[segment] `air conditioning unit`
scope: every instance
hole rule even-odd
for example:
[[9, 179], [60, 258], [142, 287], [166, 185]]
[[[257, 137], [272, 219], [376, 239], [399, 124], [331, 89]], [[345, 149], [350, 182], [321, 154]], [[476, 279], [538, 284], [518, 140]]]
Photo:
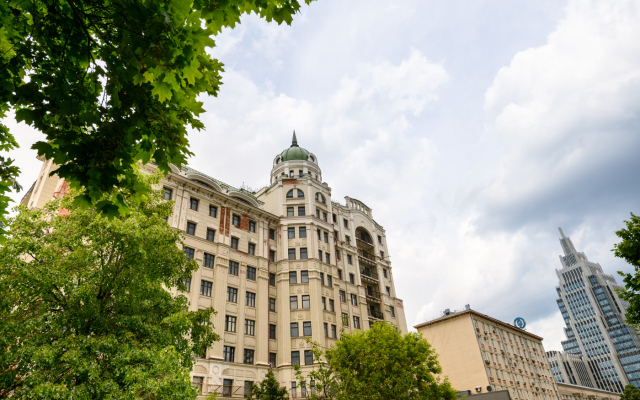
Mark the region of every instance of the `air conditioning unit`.
[[482, 388], [481, 386], [479, 387], [477, 387], [475, 388], [476, 392], [481, 392]]

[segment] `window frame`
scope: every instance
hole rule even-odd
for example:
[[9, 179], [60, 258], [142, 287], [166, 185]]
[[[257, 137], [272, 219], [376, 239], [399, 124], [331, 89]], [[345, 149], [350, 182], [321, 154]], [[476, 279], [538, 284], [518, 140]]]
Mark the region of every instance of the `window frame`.
[[245, 329], [244, 334], [250, 336], [255, 336], [255, 322], [257, 321], [250, 319], [245, 319]]
[[239, 276], [239, 263], [235, 261], [231, 260], [229, 260], [229, 267], [228, 274], [230, 275]]
[[272, 312], [276, 312], [277, 308], [276, 307], [276, 298], [270, 297], [269, 300], [269, 311]]
[[[290, 337], [294, 338], [295, 337], [299, 337], [299, 323], [297, 322], [291, 322], [290, 325]], [[295, 336], [294, 334], [295, 332]]]
[[303, 336], [312, 336], [312, 328], [311, 321], [303, 321]]
[[289, 271], [289, 284], [296, 284], [298, 283], [297, 278], [297, 271]]
[[250, 242], [249, 244], [248, 242], [248, 254], [251, 255], [255, 255], [256, 244], [255, 246], [255, 244]]
[[198, 211], [199, 205], [199, 199], [191, 197], [190, 196], [190, 200], [189, 209], [194, 211]]
[[256, 281], [257, 271], [257, 270], [255, 267], [247, 266], [246, 275], [247, 280], [249, 280]]
[[251, 349], [244, 349], [244, 358], [243, 363], [252, 365], [254, 364], [255, 356], [255, 350]]
[[[223, 357], [224, 361], [229, 362], [234, 362], [235, 356], [235, 347], [231, 346], [224, 346], [223, 349]], [[230, 381], [226, 379], [225, 379], [225, 381]]]
[[183, 251], [184, 251], [188, 261], [190, 261], [194, 259], [195, 257], [195, 249], [188, 247], [184, 246]]
[[217, 218], [217, 213], [218, 207], [210, 204], [209, 207], [209, 216], [215, 218]]
[[309, 283], [309, 271], [307, 270], [302, 270], [300, 276], [300, 283]]
[[291, 365], [300, 365], [300, 352], [298, 351], [291, 351]]
[[254, 292], [246, 291], [245, 296], [245, 306], [252, 307], [254, 307], [255, 309], [256, 299], [256, 293]]
[[[298, 297], [297, 295], [295, 296], [290, 296], [290, 310], [297, 310], [298, 308]], [[295, 308], [291, 306], [295, 305]]]
[[227, 289], [227, 302], [237, 303], [237, 301], [238, 289], [233, 287], [228, 286]]
[[238, 250], [239, 244], [239, 238], [235, 237], [231, 237], [231, 248], [235, 250]]
[[[310, 303], [310, 295], [302, 295], [302, 309], [309, 309], [311, 308]], [[306, 303], [306, 308], [305, 306]]]
[[298, 216], [304, 216], [306, 215], [306, 211], [305, 206], [298, 206]]
[[307, 237], [306, 226], [300, 226], [299, 228], [298, 237], [301, 238], [305, 238]]
[[225, 332], [229, 332], [236, 333], [237, 329], [237, 317], [235, 316], [229, 315], [225, 315], [225, 323], [224, 330]]
[[188, 220], [186, 225], [185, 232], [185, 233], [191, 235], [195, 236], [195, 235], [197, 224], [193, 222], [189, 221]]
[[212, 292], [213, 282], [205, 280], [201, 280], [200, 295], [208, 297], [212, 297]]
[[308, 252], [306, 247], [301, 247], [300, 250], [300, 260], [303, 260], [308, 259]]
[[296, 249], [294, 248], [289, 248], [288, 251], [288, 260], [296, 260]]
[[295, 239], [295, 227], [288, 227], [287, 229], [288, 239]]
[[206, 239], [207, 241], [214, 242], [215, 238], [215, 230], [210, 228], [207, 228], [206, 235]]
[[[164, 191], [163, 200], [169, 201], [173, 199], [172, 198], [173, 189], [167, 187], [163, 187]], [[168, 193], [168, 197], [167, 199], [167, 195]]]
[[203, 255], [203, 267], [213, 269], [215, 264], [215, 255], [208, 253], [204, 252]]

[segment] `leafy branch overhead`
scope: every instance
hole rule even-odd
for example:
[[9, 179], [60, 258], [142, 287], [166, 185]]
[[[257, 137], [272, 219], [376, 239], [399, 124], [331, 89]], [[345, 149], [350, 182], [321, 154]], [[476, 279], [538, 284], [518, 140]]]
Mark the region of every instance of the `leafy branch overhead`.
[[[170, 162], [180, 167], [191, 154], [187, 137], [187, 126], [201, 131], [204, 127], [198, 116], [204, 111], [198, 95], [218, 95], [224, 64], [208, 55], [205, 49], [216, 46], [213, 37], [225, 27], [234, 28], [242, 15], [254, 12], [269, 21], [291, 24], [293, 15], [300, 9], [301, 0], [9, 0], [0, 2], [0, 118], [5, 118], [13, 108], [17, 121], [23, 121], [44, 133], [47, 140], [33, 144], [39, 155], [51, 159], [61, 167], [55, 172], [71, 183], [73, 188], [85, 188], [84, 194], [78, 198], [78, 204], [96, 204], [103, 194], [118, 189], [112, 196], [99, 204], [100, 212], [117, 216], [129, 211], [125, 198], [145, 195], [132, 166], [139, 161], [146, 164], [152, 158], [162, 170], [168, 171]], [[15, 181], [19, 171], [0, 159], [0, 177], [4, 183]], [[0, 124], [0, 147], [16, 144], [6, 126]], [[6, 214], [6, 210], [0, 197], [0, 214]]]

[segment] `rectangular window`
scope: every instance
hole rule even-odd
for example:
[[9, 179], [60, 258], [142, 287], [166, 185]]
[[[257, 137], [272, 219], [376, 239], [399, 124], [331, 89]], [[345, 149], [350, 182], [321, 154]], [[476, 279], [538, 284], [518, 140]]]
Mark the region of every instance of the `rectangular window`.
[[349, 326], [349, 318], [348, 314], [344, 313], [342, 313], [342, 324], [345, 326]]
[[276, 299], [274, 298], [270, 298], [269, 301], [269, 308], [271, 312], [276, 312]]
[[326, 212], [323, 212], [323, 220], [326, 222], [328, 222], [328, 216]]
[[378, 243], [382, 244], [382, 237], [380, 235], [376, 236], [378, 237]]
[[323, 274], [321, 271], [320, 276], [321, 285], [325, 285], [325, 279], [324, 272]]
[[324, 323], [324, 333], [325, 337], [329, 337], [328, 327], [328, 323]]
[[307, 249], [308, 248], [300, 248], [300, 259], [303, 260], [308, 258]]
[[276, 338], [276, 325], [272, 324], [270, 324], [269, 327], [269, 338], [275, 340]]
[[240, 216], [233, 214], [232, 217], [232, 225], [236, 226], [234, 227], [239, 227], [240, 225]]
[[353, 318], [353, 327], [356, 329], [361, 329], [360, 325], [360, 321], [359, 317], [355, 316]]
[[215, 230], [211, 229], [208, 228], [206, 234], [206, 240], [213, 242], [215, 237]]
[[318, 209], [316, 209], [316, 216], [319, 220], [320, 216], [320, 210]]
[[305, 216], [305, 208], [304, 206], [300, 206], [299, 208], [298, 206], [298, 216]]
[[309, 281], [308, 275], [308, 271], [304, 270], [306, 271], [301, 271], [301, 283], [308, 283]]
[[218, 210], [216, 206], [210, 205], [209, 208], [209, 216], [212, 217], [217, 218], [217, 210]]
[[299, 170], [299, 177], [302, 177], [303, 175], [303, 170]]
[[337, 222], [337, 216], [334, 212], [334, 214], [332, 214], [334, 224], [335, 223]]
[[247, 364], [253, 364], [254, 362], [254, 350], [250, 349], [245, 349], [244, 352], [244, 363]]
[[391, 305], [389, 310], [391, 315], [391, 316], [395, 318], [395, 308], [392, 306]]
[[333, 339], [337, 338], [337, 329], [336, 325], [331, 325], [332, 337]]
[[322, 236], [321, 234], [321, 230], [319, 229], [317, 229], [317, 237], [318, 241], [320, 241]]
[[305, 309], [309, 309], [310, 307], [310, 295], [302, 295], [302, 308]]
[[295, 237], [295, 228], [293, 227], [288, 227], [287, 231], [288, 233], [288, 239], [294, 239]]
[[251, 255], [255, 255], [255, 249], [256, 245], [252, 243], [249, 243], [248, 246], [248, 254]]
[[387, 269], [385, 268], [383, 268], [383, 274], [384, 278], [387, 278], [388, 277], [387, 273]]
[[205, 253], [204, 252], [203, 262], [203, 266], [209, 268], [213, 268], [214, 266], [214, 262], [215, 256], [211, 254]]
[[357, 306], [358, 304], [357, 299], [357, 295], [355, 294], [350, 294], [351, 299], [351, 303], [353, 306]]
[[318, 258], [321, 262], [322, 260], [322, 250], [318, 250]]
[[269, 273], [269, 285], [275, 287], [276, 285], [276, 277], [275, 273]]
[[269, 250], [269, 258], [271, 262], [275, 262], [275, 258], [276, 252], [272, 250]]
[[290, 309], [297, 309], [298, 307], [298, 300], [297, 296], [290, 296]]
[[345, 236], [345, 240], [347, 245], [350, 245], [350, 236], [346, 235]]
[[327, 286], [331, 287], [333, 286], [332, 283], [332, 276], [328, 275], [327, 276]]
[[250, 395], [251, 395], [253, 386], [253, 381], [249, 381], [245, 380], [244, 385], [244, 396], [247, 397]]
[[340, 291], [340, 301], [344, 303], [346, 303], [346, 295], [345, 291], [341, 290]]
[[[224, 361], [229, 362], [234, 362], [235, 354], [235, 348], [230, 346], [224, 346], [223, 353], [224, 357]], [[227, 384], [230, 386], [232, 381], [230, 380], [225, 379], [225, 384]], [[229, 389], [229, 396], [231, 392], [229, 387]]]
[[296, 398], [297, 397], [296, 382], [294, 381], [292, 382], [291, 383], [291, 392], [292, 398]]
[[239, 243], [239, 239], [238, 238], [232, 237], [231, 240], [231, 248], [237, 250], [238, 248]]
[[195, 256], [195, 251], [193, 248], [185, 247], [184, 246], [184, 251], [186, 255], [188, 261], [193, 260]]
[[256, 294], [252, 292], [247, 291], [246, 294], [246, 306], [253, 307], [255, 307]]
[[390, 289], [391, 288], [387, 286], [386, 289], [387, 295], [390, 296], [391, 296]]
[[342, 270], [338, 269], [338, 278], [339, 280], [343, 280], [343, 274]]
[[299, 335], [299, 330], [298, 323], [296, 322], [292, 323], [290, 323], [290, 331], [291, 337], [298, 337]]
[[289, 283], [292, 284], [296, 284], [297, 282], [297, 272], [295, 271], [290, 271], [289, 274]]
[[256, 279], [256, 269], [257, 268], [248, 266], [247, 269], [247, 279], [250, 280], [255, 281]]
[[187, 222], [186, 229], [186, 233], [190, 235], [195, 235], [196, 225], [195, 223], [191, 222]]
[[256, 223], [253, 221], [249, 221], [249, 230], [250, 232], [254, 232], [255, 234], [256, 230]]
[[227, 315], [226, 317], [225, 315], [225, 331], [230, 332], [236, 332], [236, 323], [237, 319], [235, 316], [231, 316]]
[[296, 249], [294, 248], [292, 249], [288, 249], [288, 259], [291, 260], [295, 260], [296, 258]]
[[237, 303], [237, 297], [238, 289], [230, 287], [228, 287], [227, 294], [227, 301], [235, 303]]
[[328, 309], [326, 307], [326, 297], [322, 297], [321, 299], [323, 311], [324, 310]]
[[288, 218], [290, 216], [294, 216], [294, 207], [287, 207], [287, 214]]
[[277, 359], [277, 353], [269, 353], [269, 361], [271, 365], [272, 368], [274, 368], [276, 367]]
[[336, 249], [336, 254], [335, 252], [336, 258], [336, 260], [340, 261], [341, 259], [340, 255], [340, 251]]
[[380, 256], [383, 260], [384, 258], [384, 252], [382, 251], [380, 251]]
[[[300, 365], [300, 355], [299, 351], [292, 351], [291, 354], [291, 365]], [[292, 386], [293, 391], [295, 391], [295, 390]]]
[[204, 280], [201, 281], [200, 295], [211, 297], [212, 293], [212, 282]]
[[307, 227], [299, 227], [299, 237], [301, 238], [305, 238], [307, 237], [306, 228]]
[[325, 255], [325, 262], [328, 264], [330, 264], [330, 253], [326, 252]]
[[190, 292], [191, 284], [191, 278], [185, 278], [183, 281], [184, 285], [186, 286], [187, 292]]
[[239, 263], [234, 261], [229, 260], [229, 274], [238, 276], [239, 274]]
[[269, 239], [271, 240], [275, 240], [275, 229], [270, 228], [269, 231]]
[[303, 332], [304, 336], [311, 336], [312, 334], [311, 323], [310, 321], [308, 322], [303, 322]]
[[325, 244], [326, 243], [328, 243], [328, 232], [324, 232], [323, 235]]
[[334, 301], [333, 299], [329, 299], [329, 311], [334, 312], [335, 312], [335, 308]]
[[255, 320], [245, 319], [245, 335], [254, 336], [255, 336]]
[[352, 257], [351, 255], [347, 255], [347, 260], [348, 264], [352, 265]]
[[349, 276], [349, 281], [351, 284], [355, 284], [355, 275], [352, 273], [350, 273]]
[[305, 365], [312, 365], [313, 363], [313, 353], [310, 351], [312, 350], [305, 350], [304, 353], [305, 361]]
[[164, 188], [164, 200], [171, 200], [172, 198], [172, 189], [165, 187]]
[[191, 198], [190, 201], [190, 209], [196, 211], [198, 211], [199, 200], [194, 198]]

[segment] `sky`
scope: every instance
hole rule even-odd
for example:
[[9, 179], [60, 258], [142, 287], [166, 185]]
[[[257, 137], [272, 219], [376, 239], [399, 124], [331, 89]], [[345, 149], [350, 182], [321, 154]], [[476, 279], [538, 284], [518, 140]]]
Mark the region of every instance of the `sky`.
[[[226, 65], [219, 97], [203, 98], [205, 131], [190, 133], [192, 156], [189, 165], [232, 185], [267, 186], [274, 157], [290, 145], [294, 128], [300, 145], [315, 154], [335, 201], [352, 196], [372, 208], [375, 220], [385, 228], [397, 295], [404, 300], [408, 327], [439, 316], [445, 308], [460, 309], [469, 303], [473, 309], [510, 323], [518, 316], [527, 320], [527, 330], [543, 337], [546, 350], [561, 350], [563, 322], [555, 302], [556, 269], [560, 267], [559, 226], [578, 248], [610, 274], [632, 269], [610, 252], [630, 212], [640, 213], [640, 2], [627, 0], [449, 1], [413, 0], [319, 0], [303, 7], [290, 26], [279, 26], [248, 14], [235, 29], [221, 32], [211, 53]], [[40, 164], [29, 146], [42, 137], [27, 126], [7, 121], [22, 147], [12, 153], [23, 172], [19, 182], [27, 189], [39, 173]], [[18, 201], [25, 192], [13, 195]]]

